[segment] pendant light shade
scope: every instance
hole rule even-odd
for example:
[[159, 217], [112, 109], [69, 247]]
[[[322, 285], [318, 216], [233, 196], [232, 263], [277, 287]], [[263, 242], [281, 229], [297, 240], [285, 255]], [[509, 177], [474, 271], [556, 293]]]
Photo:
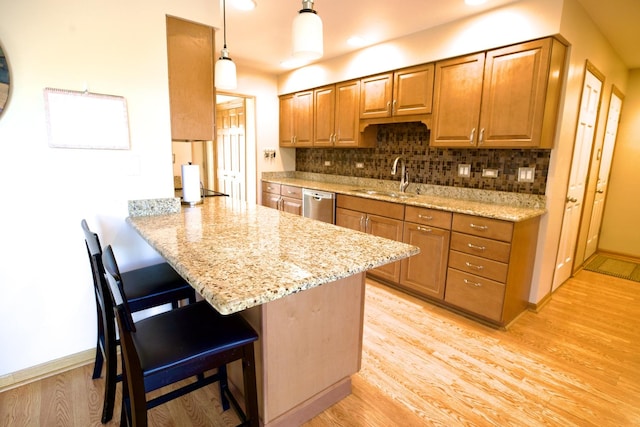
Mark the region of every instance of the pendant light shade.
[[323, 27], [322, 20], [313, 9], [313, 0], [302, 0], [302, 8], [297, 16], [293, 19], [292, 32], [293, 50], [292, 54], [294, 58], [306, 60], [313, 60], [322, 57], [323, 53]]
[[215, 64], [215, 87], [218, 89], [228, 90], [237, 88], [237, 83], [236, 66], [229, 56], [225, 45], [221, 52], [221, 56]]
[[223, 0], [223, 24], [224, 44], [219, 58], [215, 65], [215, 85], [216, 89], [231, 90], [237, 88], [237, 84], [236, 65], [229, 56], [226, 41], [226, 9], [225, 0]]

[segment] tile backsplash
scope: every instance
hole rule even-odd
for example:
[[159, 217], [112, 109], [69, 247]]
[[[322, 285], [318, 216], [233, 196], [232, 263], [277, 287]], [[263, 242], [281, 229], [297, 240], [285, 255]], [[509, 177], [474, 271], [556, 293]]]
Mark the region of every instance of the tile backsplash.
[[[404, 123], [378, 126], [376, 147], [372, 148], [349, 149], [315, 148], [296, 148], [296, 171], [388, 180], [400, 180], [399, 173], [395, 176], [390, 175], [394, 159], [401, 155], [405, 157], [409, 175], [409, 182], [530, 194], [544, 195], [545, 191], [550, 155], [550, 150], [534, 149], [483, 149], [435, 148], [428, 145], [430, 129], [420, 123]], [[535, 167], [534, 182], [517, 182], [518, 167]], [[470, 177], [458, 177], [458, 164], [469, 164], [471, 170]], [[494, 178], [482, 177], [482, 169], [498, 169], [498, 176]], [[360, 169], [355, 166], [359, 163], [363, 164]]]

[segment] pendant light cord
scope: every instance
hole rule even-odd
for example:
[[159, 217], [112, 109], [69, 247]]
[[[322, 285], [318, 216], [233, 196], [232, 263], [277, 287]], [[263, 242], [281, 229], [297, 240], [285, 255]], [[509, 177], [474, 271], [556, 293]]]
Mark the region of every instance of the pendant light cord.
[[226, 0], [223, 0], [223, 27], [224, 49], [228, 48], [227, 47], [226, 42]]

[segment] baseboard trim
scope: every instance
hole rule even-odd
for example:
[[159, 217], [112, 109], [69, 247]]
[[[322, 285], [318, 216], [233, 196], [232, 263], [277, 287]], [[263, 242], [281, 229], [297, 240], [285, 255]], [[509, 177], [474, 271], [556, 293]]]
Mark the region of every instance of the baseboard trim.
[[88, 364], [93, 363], [95, 358], [95, 349], [91, 349], [70, 355], [8, 374], [0, 376], [0, 393], [45, 378]]

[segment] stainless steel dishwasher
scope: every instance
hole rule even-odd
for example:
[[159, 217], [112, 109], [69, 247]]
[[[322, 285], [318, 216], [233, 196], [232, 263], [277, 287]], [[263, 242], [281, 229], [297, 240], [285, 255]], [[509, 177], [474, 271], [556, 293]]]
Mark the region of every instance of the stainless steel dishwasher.
[[303, 188], [302, 192], [303, 198], [303, 216], [314, 219], [333, 224], [335, 223], [335, 193], [314, 190]]

